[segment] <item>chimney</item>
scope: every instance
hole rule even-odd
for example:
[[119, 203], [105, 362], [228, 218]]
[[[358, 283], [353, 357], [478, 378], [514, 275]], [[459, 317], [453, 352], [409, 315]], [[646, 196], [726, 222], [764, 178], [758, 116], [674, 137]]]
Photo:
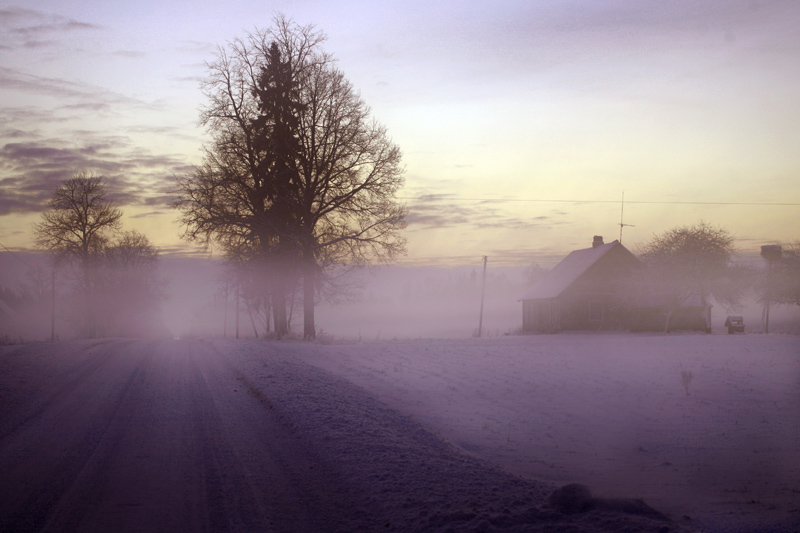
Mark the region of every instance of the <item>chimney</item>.
[[603, 236], [595, 235], [593, 239], [592, 247], [595, 248], [604, 244], [603, 240]]

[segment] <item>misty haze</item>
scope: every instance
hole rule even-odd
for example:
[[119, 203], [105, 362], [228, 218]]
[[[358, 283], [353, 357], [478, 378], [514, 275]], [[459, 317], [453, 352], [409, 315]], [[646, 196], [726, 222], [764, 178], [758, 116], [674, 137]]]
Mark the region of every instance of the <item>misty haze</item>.
[[0, 337], [0, 531], [339, 532], [361, 531], [800, 532], [800, 197], [796, 4], [779, 0], [655, 4], [530, 2], [295, 3], [195, 2], [187, 10], [166, 2], [68, 4], [39, 1], [0, 6]]

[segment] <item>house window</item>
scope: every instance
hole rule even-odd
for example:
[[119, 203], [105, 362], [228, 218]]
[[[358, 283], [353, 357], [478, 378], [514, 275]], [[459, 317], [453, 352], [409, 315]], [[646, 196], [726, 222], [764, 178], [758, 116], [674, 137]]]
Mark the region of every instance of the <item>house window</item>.
[[594, 301], [589, 303], [589, 321], [603, 321], [603, 303], [600, 301]]

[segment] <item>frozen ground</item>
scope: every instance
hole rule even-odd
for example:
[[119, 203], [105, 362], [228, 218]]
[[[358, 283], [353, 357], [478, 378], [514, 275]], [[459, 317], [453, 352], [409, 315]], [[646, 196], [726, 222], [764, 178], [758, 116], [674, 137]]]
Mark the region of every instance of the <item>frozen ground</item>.
[[[712, 336], [560, 335], [322, 345], [221, 340], [147, 341], [110, 340], [0, 347], [0, 530], [97, 531], [324, 531], [383, 530], [406, 531], [793, 531], [800, 523], [800, 338], [792, 336]], [[545, 500], [556, 487], [573, 482], [586, 483], [600, 499], [591, 511], [571, 514]], [[628, 498], [640, 498], [673, 520], [664, 521]], [[685, 389], [681, 372], [693, 373]]]
[[787, 335], [683, 335], [572, 334], [441, 341], [433, 340], [318, 347], [300, 351], [306, 361], [337, 374], [365, 388], [372, 395], [468, 452], [524, 478], [548, 481], [558, 485], [579, 481], [605, 497], [638, 497], [675, 518], [690, 517], [693, 524], [710, 531], [800, 531], [800, 337]]

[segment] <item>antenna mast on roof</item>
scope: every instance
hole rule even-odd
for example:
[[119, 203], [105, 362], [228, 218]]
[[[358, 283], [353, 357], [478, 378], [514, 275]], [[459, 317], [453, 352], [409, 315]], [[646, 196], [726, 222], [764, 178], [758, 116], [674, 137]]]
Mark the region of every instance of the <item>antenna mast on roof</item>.
[[621, 211], [620, 222], [619, 224], [620, 228], [619, 241], [621, 245], [622, 241], [622, 233], [623, 227], [635, 227], [635, 225], [628, 224], [624, 224], [623, 222], [624, 210], [624, 190], [622, 193]]

